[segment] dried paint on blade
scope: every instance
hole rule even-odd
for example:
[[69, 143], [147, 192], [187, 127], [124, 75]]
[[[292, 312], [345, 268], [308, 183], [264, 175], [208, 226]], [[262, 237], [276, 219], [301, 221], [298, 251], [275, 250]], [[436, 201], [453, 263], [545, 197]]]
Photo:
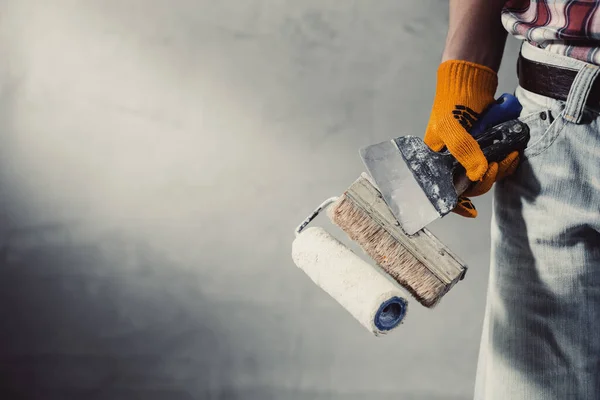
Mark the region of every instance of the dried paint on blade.
[[[448, 188], [444, 181], [444, 170], [448, 171], [447, 159], [430, 150], [418, 137], [406, 136], [362, 148], [360, 153], [367, 170], [379, 188], [385, 201], [402, 228], [407, 234], [412, 235], [441, 216], [440, 211], [447, 208], [448, 201], [447, 196]], [[437, 205], [446, 206], [436, 210]]]
[[[383, 198], [390, 210], [407, 234], [411, 235], [420, 230], [422, 222], [431, 219], [425, 217], [436, 210], [430, 203], [399, 150], [394, 140], [391, 140], [362, 148], [360, 152], [361, 157], [368, 172], [380, 190]], [[437, 218], [437, 212], [433, 218]]]
[[403, 227], [409, 234], [413, 234], [435, 220], [450, 212], [454, 207], [457, 201], [457, 195], [453, 183], [453, 159], [449, 155], [432, 151], [423, 141], [416, 137], [406, 136], [397, 138], [393, 141], [404, 160], [414, 179], [421, 188], [422, 195], [415, 197], [414, 193], [410, 193], [411, 196], [400, 199], [401, 203], [399, 207], [406, 209], [406, 214], [412, 211], [412, 215], [408, 215], [400, 221]]

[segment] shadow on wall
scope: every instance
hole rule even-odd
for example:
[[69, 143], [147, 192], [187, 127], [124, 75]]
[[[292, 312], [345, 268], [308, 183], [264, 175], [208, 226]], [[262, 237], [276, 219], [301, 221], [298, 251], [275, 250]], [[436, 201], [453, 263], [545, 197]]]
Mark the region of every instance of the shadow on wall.
[[[51, 207], [40, 209], [51, 195], [35, 185], [29, 176], [19, 176], [20, 167], [26, 164], [11, 152], [15, 143], [30, 135], [40, 134], [40, 130], [13, 126], [17, 114], [25, 109], [22, 105], [21, 78], [2, 71], [0, 92], [0, 292], [0, 399], [161, 399], [178, 400], [235, 398], [225, 393], [223, 387], [233, 386], [230, 370], [238, 361], [229, 336], [214, 309], [214, 304], [203, 293], [199, 275], [186, 265], [171, 259], [146, 242], [119, 229], [113, 230], [99, 229], [95, 224], [77, 221], [75, 214], [66, 218], [54, 215]], [[27, 120], [34, 117], [32, 107], [26, 110]], [[77, 192], [85, 189], [72, 184]], [[252, 359], [245, 361], [251, 369]]]
[[227, 368], [233, 351], [220, 333], [220, 322], [211, 312], [194, 279], [144, 245], [116, 232], [93, 234], [79, 227], [56, 224], [13, 230], [6, 239], [1, 253], [0, 276], [0, 318], [2, 325], [0, 332], [0, 369], [2, 398], [24, 398], [149, 399], [223, 398], [218, 389], [228, 380]]

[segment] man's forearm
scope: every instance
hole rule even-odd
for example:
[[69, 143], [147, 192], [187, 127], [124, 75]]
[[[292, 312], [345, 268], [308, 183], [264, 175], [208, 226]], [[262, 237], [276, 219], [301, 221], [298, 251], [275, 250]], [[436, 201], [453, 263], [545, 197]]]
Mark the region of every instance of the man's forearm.
[[490, 67], [497, 72], [503, 55], [507, 34], [501, 23], [501, 11], [506, 0], [450, 0], [449, 27], [442, 61], [453, 59], [470, 61]]

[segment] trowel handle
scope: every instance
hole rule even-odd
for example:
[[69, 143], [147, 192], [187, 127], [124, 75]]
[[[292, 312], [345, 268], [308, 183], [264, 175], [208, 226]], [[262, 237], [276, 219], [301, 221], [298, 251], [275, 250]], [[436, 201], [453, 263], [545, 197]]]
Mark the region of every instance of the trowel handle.
[[[514, 151], [522, 152], [525, 148], [530, 138], [529, 126], [516, 118], [502, 123], [491, 128], [479, 135], [476, 139], [480, 146], [488, 162], [499, 162], [505, 159], [508, 155]], [[455, 175], [465, 175], [465, 168], [454, 158], [453, 166]]]
[[479, 143], [488, 162], [499, 162], [505, 159], [511, 153], [515, 151], [521, 152], [525, 149], [530, 138], [530, 134], [528, 125], [517, 119], [513, 119], [502, 123], [484, 132], [475, 139]]
[[519, 118], [522, 108], [522, 106], [517, 98], [513, 95], [506, 93], [504, 93], [493, 103], [483, 111], [482, 116], [472, 127], [469, 132], [475, 139], [489, 129], [503, 122]]
[[[509, 154], [515, 150], [520, 150], [524, 149], [529, 139], [529, 130], [526, 125], [517, 120], [522, 110], [522, 106], [517, 98], [513, 95], [504, 93], [482, 113], [482, 117], [475, 123], [469, 132], [479, 143], [487, 160], [490, 162], [503, 160]], [[522, 125], [523, 133], [514, 135], [512, 134], [497, 146], [493, 146], [493, 137], [501, 134], [496, 130], [488, 131], [489, 129], [507, 121], [513, 121]], [[464, 167], [455, 161], [454, 166], [455, 187], [459, 196], [473, 184], [466, 176]], [[505, 129], [507, 125], [503, 125], [501, 129]], [[513, 150], [512, 145], [518, 146]], [[491, 143], [489, 137], [492, 136]]]

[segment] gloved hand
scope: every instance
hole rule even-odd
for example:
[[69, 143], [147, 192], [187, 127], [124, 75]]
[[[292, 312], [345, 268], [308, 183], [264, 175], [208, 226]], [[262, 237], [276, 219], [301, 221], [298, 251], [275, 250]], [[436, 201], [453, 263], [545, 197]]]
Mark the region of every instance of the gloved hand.
[[519, 163], [517, 150], [498, 163], [488, 163], [478, 143], [468, 132], [486, 108], [493, 103], [498, 81], [496, 72], [485, 66], [462, 60], [449, 60], [440, 64], [437, 73], [437, 81], [436, 92], [431, 114], [423, 141], [434, 151], [439, 151], [446, 147], [449, 151], [465, 169], [467, 177], [475, 183], [459, 198], [459, 202], [453, 212], [465, 217], [475, 218], [478, 212], [468, 197], [481, 195], [489, 191], [495, 182], [513, 173]]

